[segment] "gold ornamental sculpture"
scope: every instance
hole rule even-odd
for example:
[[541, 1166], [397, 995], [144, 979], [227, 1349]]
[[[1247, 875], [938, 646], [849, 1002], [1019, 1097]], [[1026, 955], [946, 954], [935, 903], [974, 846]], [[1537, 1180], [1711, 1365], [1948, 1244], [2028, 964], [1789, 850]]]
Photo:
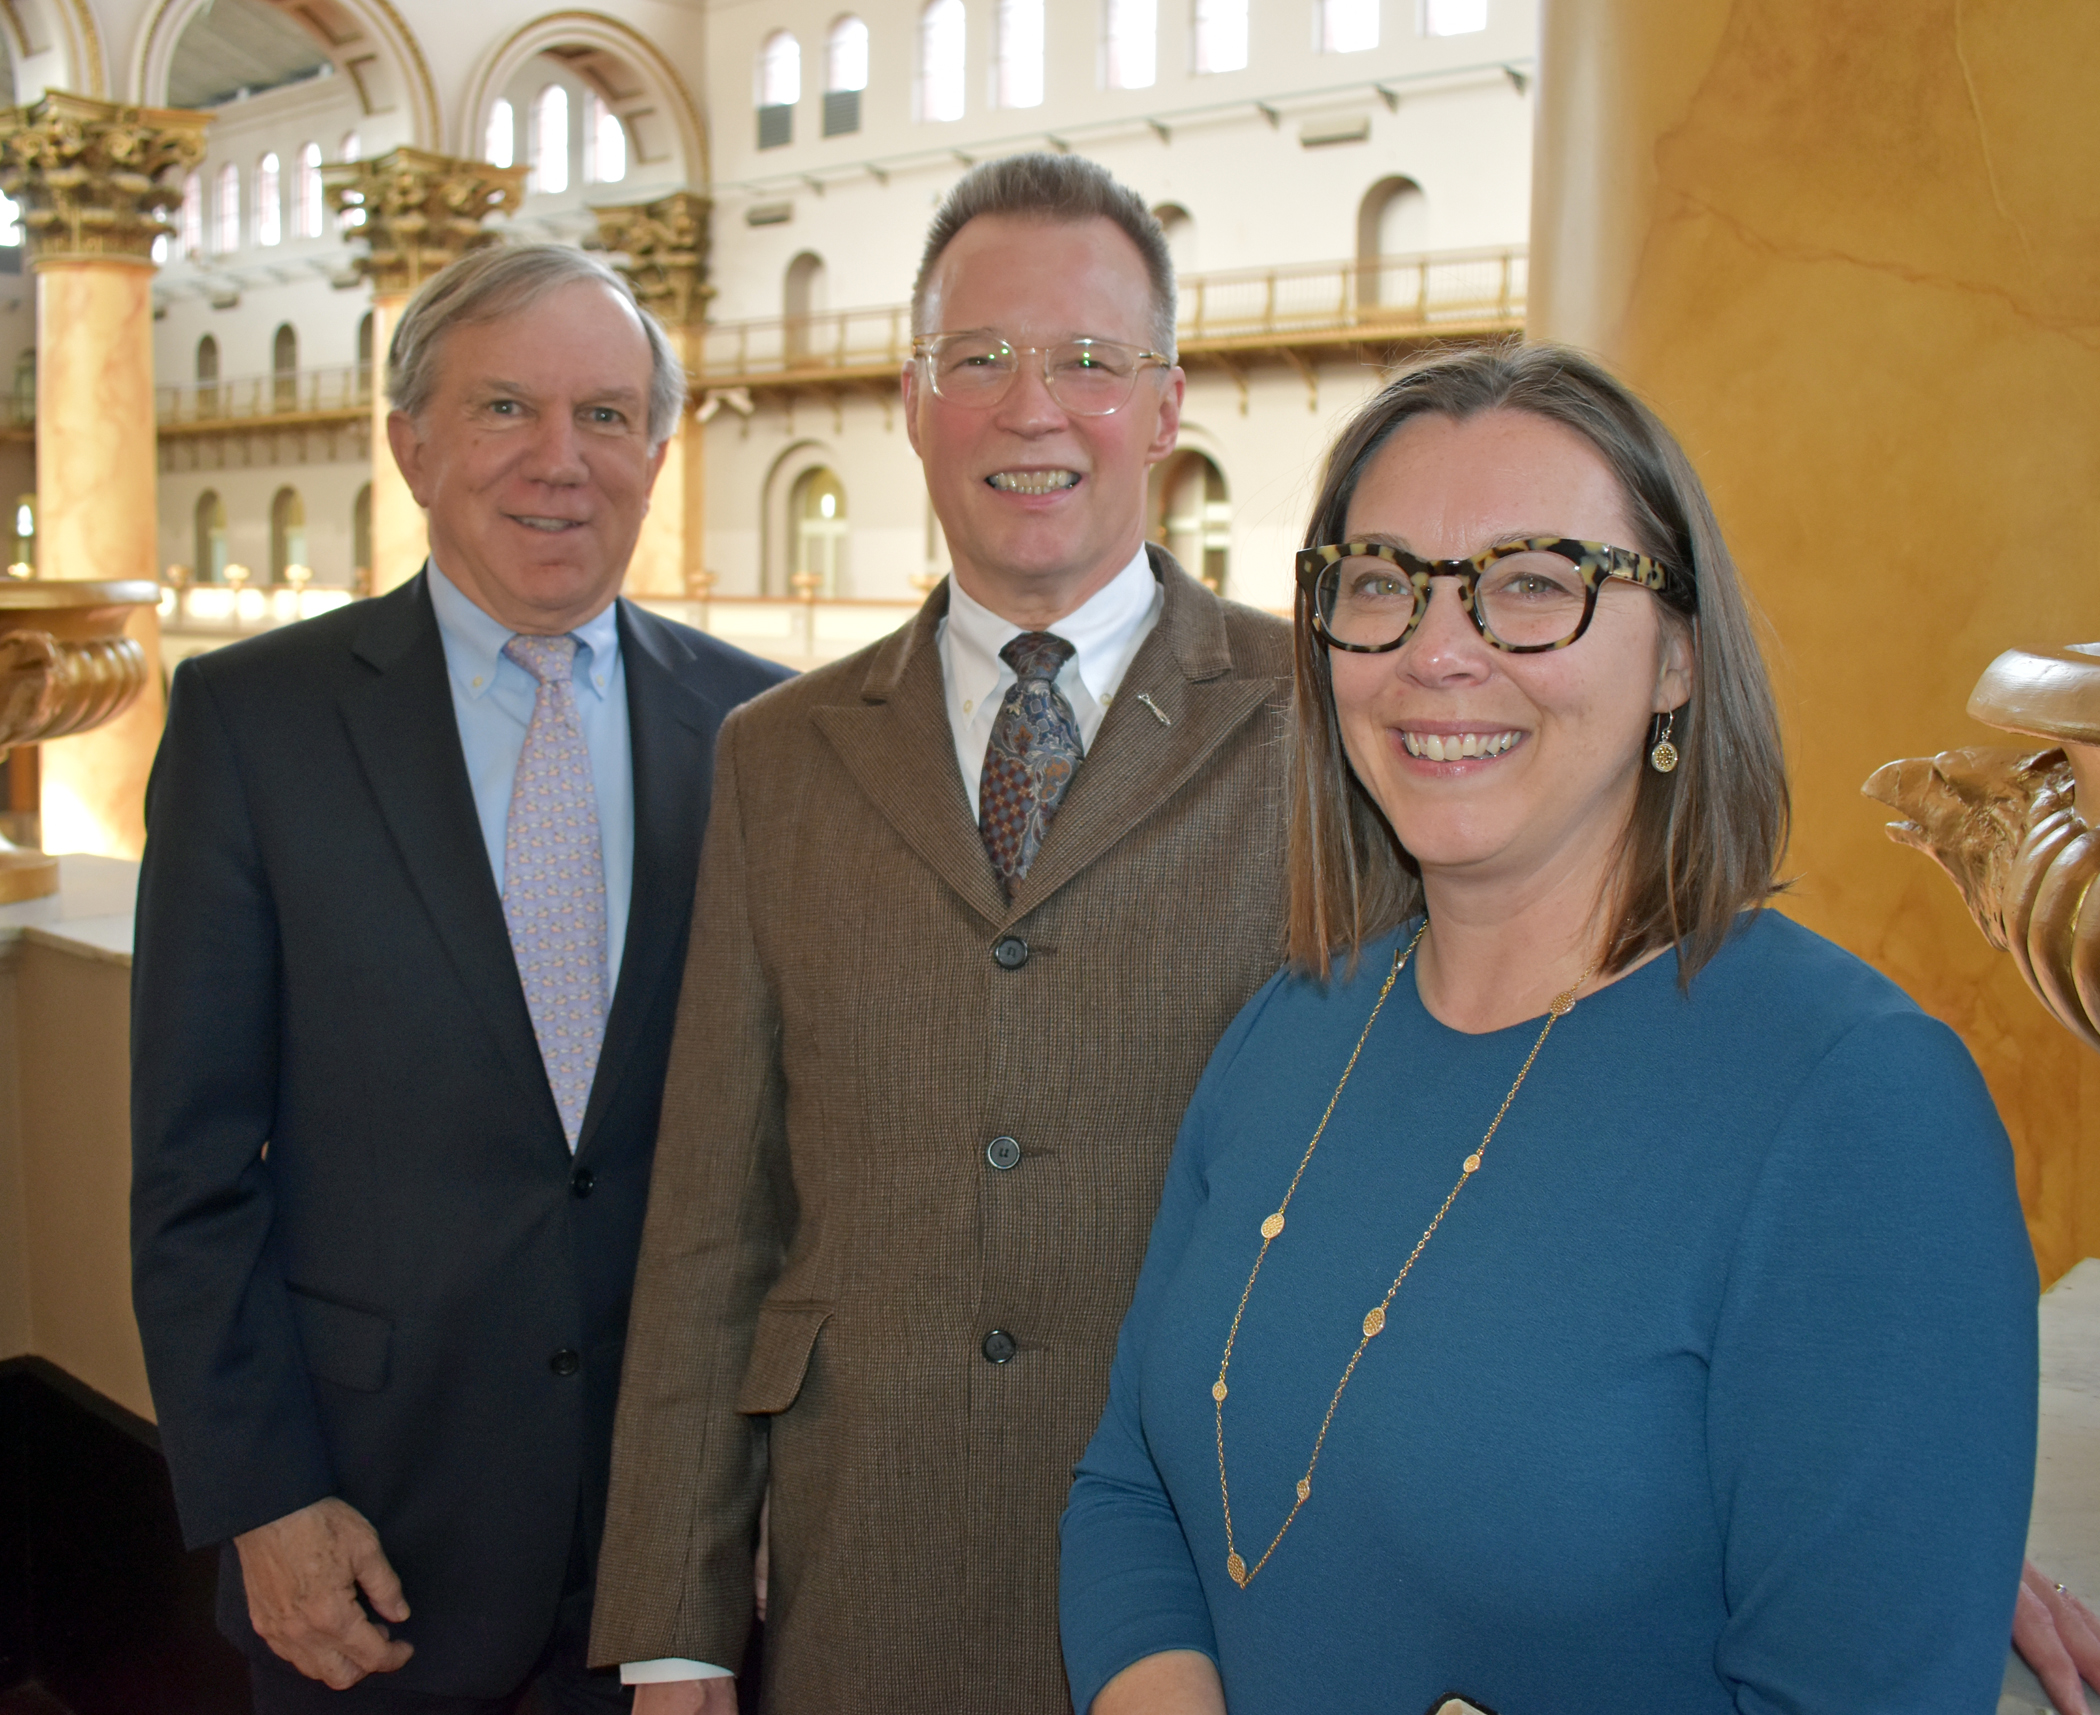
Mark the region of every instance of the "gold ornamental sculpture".
[[405, 295], [467, 252], [501, 240], [482, 224], [490, 215], [514, 213], [524, 192], [525, 167], [505, 168], [402, 146], [373, 159], [324, 165], [322, 177], [337, 209], [352, 225], [346, 236], [365, 239], [369, 250], [357, 258], [357, 268], [377, 293]]
[[[123, 631], [133, 608], [156, 604], [160, 587], [150, 580], [44, 580], [0, 578], [0, 754], [18, 745], [76, 735], [104, 724], [127, 708], [146, 686], [148, 668], [143, 648]], [[23, 850], [0, 838], [0, 904], [53, 894], [58, 888], [58, 860], [40, 852]]]
[[2100, 865], [2100, 642], [2053, 649], [2007, 651], [1985, 671], [1967, 705], [1972, 718], [2011, 733], [2044, 741], [2045, 748], [1972, 747], [1889, 763], [1865, 782], [1865, 794], [1901, 812], [1905, 819], [1888, 825], [1891, 838], [1927, 852], [1950, 874], [1986, 939], [2011, 953], [2024, 979], [2053, 1015], [2088, 1045], [2100, 1050]]

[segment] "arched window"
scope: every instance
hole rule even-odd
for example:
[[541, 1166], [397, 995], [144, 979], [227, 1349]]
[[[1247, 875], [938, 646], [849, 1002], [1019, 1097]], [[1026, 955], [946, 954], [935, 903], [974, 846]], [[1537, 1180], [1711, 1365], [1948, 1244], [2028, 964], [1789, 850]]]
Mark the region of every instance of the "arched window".
[[1158, 206], [1154, 213], [1162, 228], [1177, 278], [1193, 273], [1196, 268], [1195, 241], [1195, 223], [1186, 208], [1178, 204], [1170, 203]]
[[1198, 74], [1222, 73], [1245, 69], [1248, 62], [1248, 0], [1196, 0], [1194, 20], [1193, 69]]
[[963, 0], [928, 0], [920, 15], [918, 66], [918, 117], [925, 122], [947, 122], [962, 119], [965, 105], [966, 16]]
[[514, 108], [508, 99], [498, 98], [492, 106], [484, 135], [484, 156], [490, 164], [499, 168], [509, 168], [515, 161], [516, 125]]
[[344, 134], [340, 148], [340, 160], [344, 162], [354, 162], [361, 159], [361, 140], [358, 132], [353, 130]]
[[755, 95], [758, 124], [758, 146], [761, 150], [791, 144], [793, 111], [800, 98], [801, 57], [798, 39], [790, 32], [783, 30], [770, 34], [762, 44], [757, 62]]
[[356, 343], [356, 395], [360, 403], [369, 401], [372, 389], [374, 350], [374, 330], [373, 313], [368, 309], [359, 320]]
[[227, 517], [225, 505], [215, 491], [207, 490], [197, 500], [194, 513], [195, 576], [198, 583], [223, 583], [228, 562]]
[[615, 183], [625, 179], [627, 168], [627, 136], [619, 115], [596, 94], [588, 97], [585, 137], [585, 177], [587, 182]]
[[273, 338], [272, 356], [273, 410], [281, 413], [298, 409], [298, 342], [296, 332], [291, 324], [285, 323], [278, 327]]
[[548, 84], [535, 99], [532, 110], [531, 189], [542, 194], [558, 194], [568, 189], [570, 137], [568, 92], [560, 84]]
[[195, 355], [195, 373], [197, 385], [197, 416], [201, 419], [216, 418], [220, 412], [220, 351], [214, 335], [206, 334], [198, 342]]
[[1423, 280], [1420, 254], [1426, 247], [1426, 204], [1420, 187], [1413, 179], [1394, 175], [1374, 183], [1360, 202], [1357, 227], [1358, 299], [1360, 306], [1405, 307], [1418, 303]]
[[1486, 29], [1488, 20], [1488, 0], [1424, 0], [1423, 22], [1425, 35], [1444, 36], [1478, 32]]
[[204, 250], [204, 197], [201, 175], [192, 171], [185, 179], [178, 228], [179, 242], [183, 255], [192, 258], [200, 256]]
[[239, 168], [234, 163], [227, 163], [218, 174], [217, 199], [217, 248], [222, 254], [241, 248], [241, 193]]
[[1138, 89], [1151, 87], [1157, 79], [1157, 0], [1106, 0], [1103, 45], [1103, 83], [1109, 89]]
[[37, 367], [35, 347], [29, 346], [19, 351], [14, 368], [11, 419], [12, 426], [29, 427], [35, 423]]
[[12, 248], [21, 246], [23, 239], [19, 204], [0, 191], [0, 246]]
[[1001, 108], [1027, 108], [1041, 105], [1044, 99], [1044, 0], [999, 0], [995, 22], [994, 103]]
[[322, 237], [324, 230], [325, 199], [322, 172], [322, 153], [318, 143], [309, 142], [301, 146], [298, 157], [297, 236], [308, 238]]
[[1214, 462], [1198, 451], [1182, 450], [1158, 468], [1153, 535], [1184, 568], [1216, 592], [1223, 593], [1227, 580], [1231, 527], [1231, 508], [1223, 475]]
[[353, 503], [352, 538], [353, 585], [361, 593], [369, 593], [372, 562], [371, 486], [369, 482], [359, 488]]
[[869, 30], [863, 20], [848, 14], [833, 22], [825, 42], [825, 88], [821, 131], [826, 137], [857, 132], [861, 125], [861, 101], [868, 82]]
[[794, 536], [790, 588], [797, 594], [840, 595], [847, 521], [844, 489], [835, 473], [819, 465], [797, 477], [790, 494], [789, 512]]
[[[341, 140], [339, 159], [346, 164], [361, 159], [361, 140], [358, 132], [353, 130], [344, 134]], [[365, 224], [367, 214], [363, 208], [352, 205], [343, 208], [338, 217], [339, 227], [345, 230], [355, 229]]]
[[[33, 492], [19, 495], [14, 505], [11, 522], [9, 564], [11, 576], [33, 575], [36, 559], [36, 497]], [[15, 566], [26, 569], [19, 572], [14, 571]]]
[[786, 270], [783, 287], [783, 314], [786, 321], [786, 354], [791, 361], [806, 360], [811, 356], [814, 343], [814, 323], [827, 309], [828, 285], [824, 261], [816, 253], [805, 251], [794, 257]]
[[1376, 48], [1379, 41], [1379, 0], [1320, 0], [1319, 48], [1321, 52], [1346, 53]]
[[280, 161], [274, 151], [265, 154], [258, 163], [255, 174], [255, 235], [257, 243], [264, 246], [274, 246], [282, 240], [282, 205]]
[[271, 510], [271, 544], [270, 577], [272, 583], [282, 584], [292, 580], [287, 575], [292, 567], [299, 567], [310, 576], [311, 568], [307, 557], [306, 516], [303, 501], [295, 489], [285, 486], [274, 495]]

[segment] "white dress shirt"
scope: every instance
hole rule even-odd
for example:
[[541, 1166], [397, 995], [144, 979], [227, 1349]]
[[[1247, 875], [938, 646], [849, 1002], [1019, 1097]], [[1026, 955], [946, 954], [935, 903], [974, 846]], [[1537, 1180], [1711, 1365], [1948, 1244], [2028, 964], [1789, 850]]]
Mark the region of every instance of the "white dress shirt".
[[[1109, 583], [1049, 629], [1075, 647], [1054, 681], [1072, 706], [1084, 747], [1090, 747], [1136, 653], [1156, 625], [1163, 608], [1163, 592], [1141, 543], [1135, 555]], [[1018, 676], [999, 656], [999, 649], [1025, 629], [976, 602], [951, 576], [948, 613], [938, 627], [937, 644], [957, 761], [974, 816], [977, 812], [983, 762], [1000, 703]], [[729, 1676], [726, 1669], [672, 1657], [622, 1665], [623, 1684], [661, 1683]]]

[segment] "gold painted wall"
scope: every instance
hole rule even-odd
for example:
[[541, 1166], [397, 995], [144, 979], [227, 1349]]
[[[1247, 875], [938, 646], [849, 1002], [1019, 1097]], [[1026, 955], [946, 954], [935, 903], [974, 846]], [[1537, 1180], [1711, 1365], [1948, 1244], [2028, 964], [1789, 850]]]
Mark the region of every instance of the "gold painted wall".
[[1651, 399], [1682, 438], [1710, 488], [1740, 565], [1770, 621], [1796, 793], [1790, 913], [1870, 960], [1961, 1033], [1985, 1073], [2014, 1140], [2021, 1191], [2045, 1284], [2100, 1247], [2100, 1059], [2057, 1027], [1970, 923], [1952, 886], [1924, 856], [1891, 845], [1859, 784], [1886, 759], [2008, 739], [1966, 720], [1966, 696], [1993, 656], [2016, 643], [2100, 640], [2100, 123], [2092, 106], [2100, 5], [2072, 0], [1547, 0], [1543, 29], [1531, 283], [1532, 333], [1598, 350]]

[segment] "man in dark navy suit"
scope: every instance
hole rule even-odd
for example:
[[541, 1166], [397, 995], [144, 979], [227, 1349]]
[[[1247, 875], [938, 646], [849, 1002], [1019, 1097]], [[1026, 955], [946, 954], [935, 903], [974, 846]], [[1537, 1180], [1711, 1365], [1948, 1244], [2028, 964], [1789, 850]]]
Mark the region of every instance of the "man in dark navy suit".
[[134, 968], [134, 1297], [186, 1540], [222, 1544], [221, 1625], [247, 1650], [258, 1711], [496, 1712], [528, 1694], [557, 1709], [625, 1709], [615, 1676], [586, 1674], [584, 1652], [622, 1347], [719, 722], [783, 671], [616, 598], [685, 389], [676, 356], [615, 273], [573, 249], [524, 246], [476, 252], [432, 280], [404, 316], [389, 352], [390, 444], [430, 526], [431, 560], [398, 591], [183, 664], [150, 791]]

